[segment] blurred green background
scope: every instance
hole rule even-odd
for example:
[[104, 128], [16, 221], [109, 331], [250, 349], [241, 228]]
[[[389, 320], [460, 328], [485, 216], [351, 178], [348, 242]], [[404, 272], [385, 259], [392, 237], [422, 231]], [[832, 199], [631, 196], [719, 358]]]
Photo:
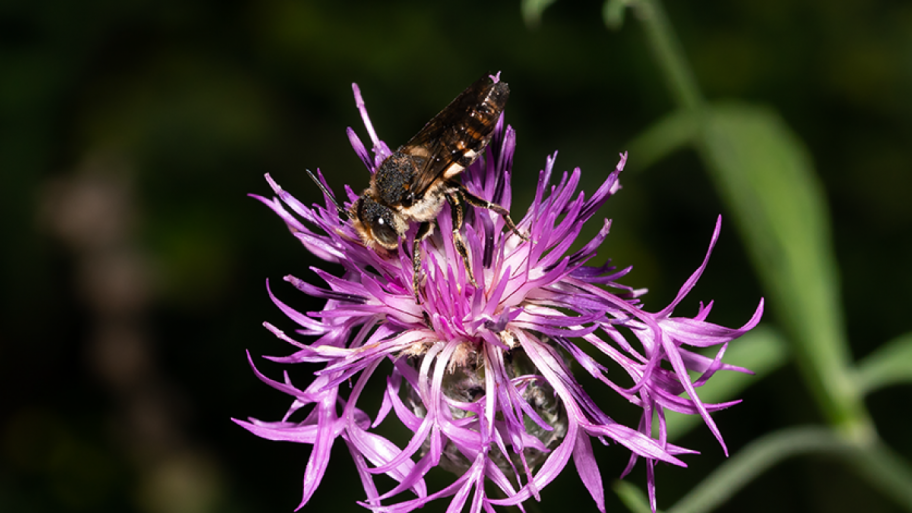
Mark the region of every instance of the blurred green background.
[[[559, 2], [547, 9], [538, 27], [524, 25], [518, 2], [384, 2], [105, 0], [0, 2], [0, 192], [2, 326], [0, 340], [0, 511], [177, 513], [291, 511], [297, 506], [309, 446], [262, 441], [228, 421], [231, 416], [278, 420], [290, 401], [254, 378], [244, 353], [283, 355], [291, 350], [261, 327], [263, 320], [292, 329], [265, 293], [265, 277], [282, 300], [302, 309], [320, 309], [280, 281], [287, 273], [310, 279], [309, 266], [320, 264], [297, 243], [275, 216], [246, 193], [270, 194], [262, 175], [267, 172], [306, 204], [322, 199], [303, 169], [321, 168], [338, 194], [345, 182], [360, 190], [368, 175], [348, 144], [344, 129], [350, 125], [366, 140], [349, 85], [358, 82], [379, 135], [393, 147], [402, 143], [480, 74], [501, 70], [512, 91], [505, 118], [518, 131], [513, 211], [524, 211], [546, 156], [558, 149], [557, 169], [583, 169], [583, 188], [591, 191], [604, 179], [630, 141], [674, 107], [641, 30], [631, 18], [619, 32], [605, 30], [599, 2]], [[912, 4], [907, 1], [676, 1], [666, 8], [707, 99], [737, 98], [774, 107], [807, 144], [828, 198], [852, 354], [858, 359], [908, 329], [912, 275]], [[692, 316], [700, 299], [718, 301], [710, 320], [727, 326], [741, 326], [763, 295], [731, 220], [694, 152], [681, 151], [645, 169], [631, 153], [622, 191], [601, 212], [616, 221], [601, 255], [635, 268], [624, 283], [651, 289], [644, 302], [651, 312], [663, 308], [702, 259], [718, 213], [723, 213], [723, 231], [707, 273], [678, 313]], [[780, 464], [734, 497], [720, 511], [892, 511], [899, 509], [833, 459], [809, 456]], [[785, 366], [745, 392], [743, 404], [714, 415], [732, 451], [777, 428], [822, 421], [795, 368]], [[689, 469], [657, 467], [659, 505], [670, 506], [725, 459], [708, 430], [697, 429], [679, 442], [704, 454], [686, 458]], [[883, 439], [906, 459], [912, 458], [909, 386], [880, 390], [866, 400]], [[338, 443], [323, 484], [304, 511], [359, 511], [363, 490], [346, 449]], [[562, 511], [567, 496], [581, 499], [579, 511], [596, 511], [571, 464], [531, 511]], [[627, 463], [623, 450], [596, 448], [607, 485]], [[607, 413], [628, 424], [637, 418], [629, 405], [592, 389]], [[643, 463], [627, 479], [644, 488]], [[278, 380], [282, 368], [263, 361], [261, 369]], [[300, 369], [292, 378], [302, 386], [313, 369]], [[609, 510], [623, 508], [608, 490]], [[445, 501], [425, 508], [443, 512]]]

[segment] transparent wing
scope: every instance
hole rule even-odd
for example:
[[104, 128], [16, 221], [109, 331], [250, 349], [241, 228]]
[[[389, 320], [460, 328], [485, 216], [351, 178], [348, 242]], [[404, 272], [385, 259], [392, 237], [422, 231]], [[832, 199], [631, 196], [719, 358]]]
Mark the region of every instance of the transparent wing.
[[493, 135], [493, 131], [509, 97], [509, 88], [505, 82], [494, 82], [486, 75], [468, 87], [402, 147], [398, 151], [412, 157], [418, 168], [410, 188], [418, 199], [438, 180], [453, 178], [459, 174], [481, 154]]

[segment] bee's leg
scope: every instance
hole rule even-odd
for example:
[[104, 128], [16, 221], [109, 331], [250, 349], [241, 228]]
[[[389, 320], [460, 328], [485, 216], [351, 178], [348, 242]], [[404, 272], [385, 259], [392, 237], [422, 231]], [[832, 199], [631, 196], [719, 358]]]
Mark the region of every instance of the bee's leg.
[[429, 222], [424, 222], [420, 224], [413, 243], [413, 251], [412, 255], [413, 269], [413, 290], [416, 300], [416, 304], [420, 304], [419, 290], [421, 274], [421, 266], [420, 243], [433, 233], [433, 225]]
[[460, 195], [466, 202], [475, 207], [488, 209], [493, 211], [501, 216], [511, 231], [525, 241], [530, 240], [527, 234], [520, 232], [509, 215], [509, 211], [503, 207], [497, 204], [488, 201], [473, 195], [466, 190], [461, 184], [454, 184], [457, 188], [456, 193]]
[[475, 279], [467, 252], [466, 246], [460, 233], [464, 220], [464, 214], [462, 193], [458, 190], [453, 194], [446, 194], [446, 198], [450, 205], [454, 215], [452, 234], [454, 245], [462, 258], [469, 282], [476, 288], [478, 287], [477, 283]]

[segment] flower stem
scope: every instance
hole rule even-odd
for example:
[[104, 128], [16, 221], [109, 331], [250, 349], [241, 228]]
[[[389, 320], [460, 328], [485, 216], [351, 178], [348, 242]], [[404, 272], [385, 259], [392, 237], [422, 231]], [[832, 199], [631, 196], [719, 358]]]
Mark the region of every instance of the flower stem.
[[688, 494], [681, 499], [668, 513], [694, 513], [710, 511], [723, 503], [756, 477], [778, 463], [790, 457], [810, 453], [845, 453], [853, 448], [851, 443], [835, 435], [831, 429], [820, 427], [799, 427], [776, 432], [757, 439], [720, 466]]
[[635, 0], [631, 5], [637, 19], [641, 22], [649, 44], [671, 92], [675, 97], [679, 107], [687, 109], [696, 114], [700, 112], [703, 101], [697, 83], [689, 66], [683, 51], [672, 29], [661, 3], [656, 0]]
[[[630, 3], [637, 19], [641, 22], [660, 69], [679, 108], [693, 118], [695, 148], [724, 200], [739, 222], [742, 237], [751, 253], [756, 272], [764, 283], [770, 302], [795, 350], [796, 361], [823, 414], [842, 436], [859, 444], [873, 443], [877, 437], [856, 380], [843, 326], [834, 259], [829, 235], [829, 220], [823, 195], [809, 166], [797, 165], [786, 181], [768, 189], [745, 188], [747, 169], [731, 155], [749, 154], [759, 144], [775, 136], [785, 146], [791, 141], [784, 127], [762, 122], [767, 118], [729, 113], [717, 106], [704, 103], [694, 76], [659, 0], [637, 0]], [[776, 194], [782, 187], [795, 191], [807, 209], [813, 209], [813, 223], [796, 224], [797, 219], [782, 219], [790, 212], [774, 206], [776, 197], [762, 195]], [[815, 240], [814, 251], [799, 253], [793, 243], [795, 238]], [[799, 146], [795, 159], [803, 163]], [[742, 187], [735, 191], [732, 184], [737, 182]], [[766, 181], [774, 179], [774, 175], [765, 174]]]
[[813, 453], [837, 455], [845, 459], [849, 467], [886, 495], [908, 510], [912, 511], [912, 489], [908, 485], [912, 480], [912, 468], [882, 444], [861, 446], [840, 436], [830, 428], [813, 426], [787, 429], [767, 435], [754, 441], [719, 467], [673, 507], [667, 513], [700, 513], [710, 511], [722, 504], [759, 475], [780, 462], [791, 457]]
[[852, 467], [860, 476], [868, 481], [870, 485], [893, 499], [908, 511], [912, 511], [912, 467], [905, 461], [884, 444], [877, 443], [872, 446], [863, 448], [856, 452]]

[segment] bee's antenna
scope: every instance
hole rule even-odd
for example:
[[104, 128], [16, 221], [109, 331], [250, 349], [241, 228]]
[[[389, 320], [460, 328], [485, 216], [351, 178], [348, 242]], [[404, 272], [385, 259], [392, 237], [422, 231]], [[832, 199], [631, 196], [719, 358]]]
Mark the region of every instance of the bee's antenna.
[[340, 215], [344, 215], [349, 218], [353, 218], [352, 214], [347, 210], [342, 207], [336, 200], [332, 192], [328, 190], [324, 184], [308, 169], [305, 169], [307, 173], [320, 189], [323, 193], [335, 206], [340, 214]]

